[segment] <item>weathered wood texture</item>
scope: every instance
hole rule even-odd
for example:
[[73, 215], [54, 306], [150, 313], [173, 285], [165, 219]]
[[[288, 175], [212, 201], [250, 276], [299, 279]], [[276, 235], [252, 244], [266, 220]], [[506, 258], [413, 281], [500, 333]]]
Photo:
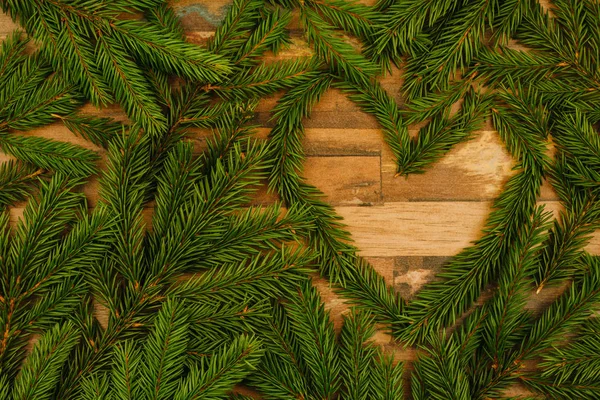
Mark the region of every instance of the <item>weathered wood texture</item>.
[[[363, 113], [338, 90], [330, 90], [315, 108], [311, 118], [305, 122], [306, 132], [305, 146], [307, 157], [304, 173], [309, 182], [317, 186], [344, 219], [360, 251], [374, 266], [403, 296], [410, 298], [425, 283], [432, 280], [447, 259], [478, 238], [494, 198], [501, 192], [503, 185], [512, 174], [514, 162], [504, 148], [496, 132], [487, 124], [485, 129], [474, 134], [472, 140], [459, 145], [421, 176], [396, 177], [393, 157], [383, 142], [382, 134], [374, 118]], [[183, 0], [172, 2], [191, 42], [202, 43], [212, 35], [227, 9], [229, 0]], [[58, 123], [27, 133], [76, 143], [103, 153], [100, 149], [74, 136], [62, 124]], [[292, 45], [280, 54], [281, 59], [311, 54], [295, 19], [291, 27]], [[338, 328], [347, 305], [329, 289], [327, 282], [317, 281]], [[379, 333], [376, 340], [397, 355], [398, 360], [414, 360], [414, 350], [405, 350], [394, 344], [389, 336]], [[383, 87], [401, 103], [401, 73], [397, 72], [382, 79]], [[554, 299], [559, 289], [549, 288], [531, 296], [529, 307], [534, 310]], [[556, 213], [560, 208], [556, 195], [546, 183], [539, 200]], [[279, 96], [273, 96], [262, 101], [258, 108], [257, 122], [267, 122], [269, 113]], [[0, 15], [0, 39], [17, 27], [7, 15]], [[84, 188], [92, 206], [96, 204], [98, 183], [95, 178]], [[102, 115], [125, 119], [124, 114], [117, 106], [101, 110]], [[600, 255], [600, 234], [596, 234], [586, 250]], [[195, 138], [201, 148], [207, 133], [201, 131]], [[16, 220], [22, 212], [22, 207], [15, 207], [11, 217]], [[265, 128], [259, 130], [258, 136], [267, 136], [270, 125], [266, 123]], [[101, 112], [89, 106], [85, 110], [93, 114]], [[262, 202], [270, 202], [269, 197], [265, 196]], [[0, 161], [8, 158], [0, 154]]]

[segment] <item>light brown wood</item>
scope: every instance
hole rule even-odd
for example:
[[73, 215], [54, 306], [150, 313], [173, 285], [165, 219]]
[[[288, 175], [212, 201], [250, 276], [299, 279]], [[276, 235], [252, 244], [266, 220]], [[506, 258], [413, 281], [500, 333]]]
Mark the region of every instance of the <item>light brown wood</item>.
[[[323, 192], [326, 199], [344, 219], [359, 250], [403, 297], [410, 298], [426, 283], [432, 280], [447, 260], [479, 237], [494, 198], [498, 196], [509, 177], [513, 175], [514, 162], [489, 124], [482, 130], [473, 134], [473, 139], [457, 146], [425, 173], [404, 178], [395, 176], [395, 162], [385, 143], [375, 118], [360, 111], [357, 106], [338, 90], [332, 89], [327, 92], [313, 111], [311, 118], [305, 121], [306, 135], [304, 143], [307, 158], [303, 175]], [[180, 0], [172, 2], [175, 12], [180, 16], [189, 41], [204, 44], [211, 36], [225, 14], [231, 0]], [[59, 121], [28, 134], [72, 142], [98, 151], [104, 161], [104, 151], [73, 135]], [[347, 310], [347, 304], [331, 290], [327, 282], [317, 278], [317, 284], [337, 329], [341, 327], [341, 317]], [[298, 19], [296, 15], [291, 26], [292, 45], [280, 54], [277, 59], [311, 56], [312, 51], [302, 37]], [[266, 137], [272, 124], [270, 112], [281, 94], [264, 98], [258, 106], [256, 122], [266, 126], [258, 130], [257, 137]], [[402, 361], [413, 361], [417, 352], [395, 344], [389, 335], [379, 331], [374, 340]], [[401, 72], [395, 70], [381, 80], [382, 86], [401, 104]], [[557, 296], [562, 288], [549, 288], [530, 296], [528, 307], [536, 311]], [[555, 213], [561, 208], [556, 195], [546, 183], [539, 200]], [[98, 111], [89, 105], [84, 108], [86, 112], [123, 119], [127, 118], [117, 105]], [[98, 178], [94, 177], [83, 189], [92, 208], [97, 202]], [[0, 13], [0, 40], [18, 27], [6, 15]], [[597, 233], [586, 249], [593, 254], [600, 254], [600, 233]], [[197, 148], [201, 150], [210, 131], [194, 131]], [[262, 190], [256, 201], [259, 205], [272, 203], [275, 199]], [[14, 223], [22, 214], [24, 203], [11, 210], [11, 219]], [[96, 306], [103, 324], [106, 320], [101, 306]], [[0, 161], [7, 160], [7, 156], [0, 154]], [[515, 394], [523, 393], [517, 387]]]

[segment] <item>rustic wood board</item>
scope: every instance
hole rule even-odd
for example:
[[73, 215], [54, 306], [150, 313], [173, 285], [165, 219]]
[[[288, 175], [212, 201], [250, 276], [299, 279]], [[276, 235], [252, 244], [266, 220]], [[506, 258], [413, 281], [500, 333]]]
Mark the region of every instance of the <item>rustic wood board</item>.
[[[306, 136], [304, 143], [307, 156], [304, 173], [309, 182], [317, 186], [344, 219], [362, 255], [406, 298], [412, 297], [419, 288], [431, 280], [449, 258], [478, 238], [493, 201], [512, 174], [514, 162], [504, 148], [496, 132], [487, 124], [484, 130], [474, 133], [472, 140], [457, 146], [425, 173], [404, 178], [395, 176], [394, 160], [383, 141], [382, 134], [374, 118], [363, 113], [338, 90], [329, 90], [313, 111], [312, 117], [305, 122]], [[181, 18], [189, 41], [202, 44], [211, 36], [226, 12], [230, 0], [181, 0], [172, 2], [176, 12]], [[104, 160], [104, 150], [72, 135], [59, 121], [43, 128], [26, 133], [75, 143], [99, 152]], [[348, 306], [334, 293], [325, 281], [316, 280], [337, 329]], [[311, 51], [302, 38], [296, 17], [291, 26], [292, 45], [276, 58], [288, 58], [310, 55]], [[381, 332], [376, 335], [376, 341], [395, 354], [397, 360], [409, 361], [414, 359], [416, 351], [396, 345], [389, 336]], [[280, 96], [274, 96], [261, 100], [256, 121], [264, 124], [257, 135], [263, 138], [268, 134], [270, 111]], [[549, 288], [532, 295], [528, 307], [537, 311], [558, 295], [560, 288]], [[382, 86], [401, 103], [401, 74], [396, 71], [382, 79]], [[561, 209], [556, 195], [546, 183], [538, 200], [556, 214]], [[116, 105], [100, 111], [86, 105], [85, 111], [126, 120], [124, 113]], [[91, 207], [97, 203], [98, 178], [93, 178], [84, 188]], [[0, 14], [0, 40], [17, 28], [7, 15]], [[600, 233], [597, 233], [586, 249], [593, 254], [600, 254]], [[14, 222], [22, 213], [24, 204], [11, 209], [11, 218]], [[200, 149], [208, 132], [200, 132], [196, 138]], [[271, 203], [272, 197], [263, 195], [261, 203]], [[0, 154], [0, 162], [9, 158]], [[520, 393], [517, 388], [512, 394]]]

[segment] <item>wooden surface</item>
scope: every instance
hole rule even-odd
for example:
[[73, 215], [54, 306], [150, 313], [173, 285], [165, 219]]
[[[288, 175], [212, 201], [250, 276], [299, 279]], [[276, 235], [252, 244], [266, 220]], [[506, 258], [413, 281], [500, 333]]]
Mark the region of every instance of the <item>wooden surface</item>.
[[[308, 156], [305, 166], [305, 175], [309, 182], [317, 186], [344, 219], [360, 251], [403, 296], [410, 298], [425, 283], [432, 279], [444, 262], [478, 237], [494, 198], [501, 192], [503, 185], [512, 174], [514, 162], [504, 149], [497, 134], [488, 124], [486, 130], [475, 133], [471, 141], [459, 145], [425, 173], [405, 178], [395, 176], [395, 164], [374, 118], [363, 113], [339, 91], [330, 90], [315, 108], [311, 119], [305, 122], [306, 132], [305, 148]], [[173, 3], [191, 42], [201, 43], [211, 36], [227, 8], [228, 0], [184, 0]], [[70, 141], [102, 152], [102, 150], [74, 136], [58, 122], [28, 134]], [[295, 21], [290, 28], [294, 44], [279, 56], [287, 58], [311, 54]], [[318, 281], [337, 326], [346, 307], [342, 300], [333, 295], [325, 282]], [[401, 76], [398, 72], [381, 80], [385, 89], [401, 103]], [[377, 341], [396, 352], [399, 359], [413, 359], [413, 350], [403, 350], [393, 344], [388, 336], [378, 333]], [[561, 208], [553, 191], [545, 183], [539, 200], [556, 212]], [[529, 306], [534, 309], [554, 298], [557, 290], [544, 289], [538, 295], [533, 294]], [[262, 100], [256, 121], [265, 122], [278, 96]], [[4, 37], [16, 27], [6, 15], [0, 15], [0, 38]], [[85, 189], [92, 206], [96, 201], [97, 180], [93, 179]], [[600, 234], [596, 234], [586, 250], [600, 255]], [[103, 115], [125, 118], [117, 106], [102, 111]], [[12, 210], [12, 217], [17, 218], [22, 210], [18, 208]], [[268, 125], [257, 133], [264, 137], [268, 132]], [[201, 146], [205, 135], [199, 134], [196, 138]], [[99, 112], [87, 106], [89, 112]], [[0, 154], [0, 160], [8, 158]]]

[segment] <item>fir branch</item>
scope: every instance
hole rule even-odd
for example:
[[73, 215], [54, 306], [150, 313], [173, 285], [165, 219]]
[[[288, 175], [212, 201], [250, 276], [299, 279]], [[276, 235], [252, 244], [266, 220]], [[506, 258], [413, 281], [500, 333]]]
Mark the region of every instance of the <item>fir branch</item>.
[[33, 190], [39, 186], [39, 177], [43, 177], [44, 171], [30, 164], [13, 160], [8, 161], [0, 164], [0, 209], [3, 209], [12, 204], [26, 199]]
[[254, 26], [260, 15], [259, 13], [263, 6], [263, 2], [259, 0], [234, 0], [225, 17], [221, 24], [215, 32], [215, 34], [208, 44], [208, 49], [217, 54], [228, 56], [232, 56], [238, 52], [245, 44], [249, 36], [249, 32]]
[[268, 399], [295, 398], [310, 398], [307, 368], [300, 352], [298, 341], [291, 325], [287, 310], [276, 301], [272, 308], [272, 316], [267, 320], [268, 328], [264, 334], [266, 338], [265, 342], [266, 352], [259, 371], [249, 377], [250, 384], [259, 389]]
[[586, 384], [591, 384], [598, 381], [600, 373], [600, 340], [598, 336], [598, 324], [596, 320], [592, 318], [584, 323], [581, 335], [564, 347], [556, 347], [549, 352], [543, 355], [544, 361], [538, 365], [542, 369], [541, 378], [550, 379], [557, 384], [569, 383]]
[[551, 54], [543, 53], [533, 55], [525, 51], [517, 50], [506, 47], [502, 47], [500, 52], [484, 48], [480, 53], [475, 68], [481, 78], [483, 78], [487, 84], [493, 85], [502, 84], [508, 84], [515, 81], [534, 85], [548, 79], [556, 79], [556, 76], [564, 76], [570, 69], [568, 63], [563, 62], [560, 58]]
[[77, 114], [66, 116], [57, 116], [71, 132], [95, 144], [104, 148], [108, 148], [109, 143], [117, 136], [123, 132], [124, 127], [122, 123], [116, 121], [111, 118], [103, 117], [98, 117], [82, 114]]
[[194, 276], [184, 282], [175, 282], [169, 292], [181, 299], [225, 302], [237, 299], [241, 301], [250, 296], [257, 298], [265, 297], [270, 298], [276, 298], [293, 293], [296, 287], [307, 278], [305, 273], [309, 271], [308, 267], [315, 255], [299, 250], [293, 251], [284, 247], [282, 250], [270, 253], [263, 256], [258, 255], [243, 261], [235, 261]]
[[334, 27], [321, 18], [321, 16], [310, 7], [310, 3], [301, 8], [301, 20], [305, 30], [308, 42], [313, 46], [316, 53], [321, 59], [331, 67], [335, 74], [342, 76], [345, 79], [356, 84], [368, 86], [372, 78], [378, 71], [378, 67], [361, 55], [349, 44], [337, 35], [334, 31]]
[[460, 348], [460, 344], [456, 342], [452, 336], [447, 339], [443, 336], [439, 337], [436, 334], [429, 339], [428, 347], [423, 349], [427, 352], [425, 356], [420, 357], [414, 364], [414, 371], [412, 375], [412, 380], [414, 383], [412, 390], [413, 399], [417, 400], [434, 399], [438, 400], [447, 399], [466, 399], [470, 398], [468, 378], [464, 366], [464, 361], [461, 356]]
[[509, 91], [503, 92], [498, 96], [508, 107], [501, 103], [495, 104], [492, 110], [492, 121], [511, 155], [520, 160], [526, 168], [543, 170], [548, 169], [549, 159], [546, 153], [546, 145], [545, 140], [549, 130], [549, 114], [543, 105], [538, 93], [534, 90], [525, 91], [518, 86]]
[[234, 57], [232, 61], [238, 66], [247, 67], [253, 65], [258, 57], [262, 55], [265, 51], [270, 50], [277, 54], [280, 48], [290, 44], [286, 28], [290, 23], [292, 16], [291, 12], [277, 7], [275, 10], [266, 13], [266, 17], [263, 18]]
[[177, 390], [178, 380], [183, 371], [188, 339], [187, 335], [188, 327], [188, 321], [181, 304], [167, 299], [163, 304], [154, 321], [154, 329], [146, 341], [143, 367], [139, 369], [142, 382], [140, 389], [147, 399], [167, 399]]
[[[505, 370], [513, 367], [514, 358], [513, 349], [523, 341], [526, 334], [526, 327], [531, 320], [529, 313], [524, 310], [527, 289], [529, 289], [530, 277], [537, 268], [539, 260], [538, 256], [547, 238], [546, 232], [550, 215], [540, 207], [535, 210], [531, 220], [524, 224], [514, 245], [514, 249], [508, 254], [506, 267], [500, 272], [498, 280], [498, 289], [493, 298], [484, 305], [481, 313], [475, 313], [475, 321], [481, 315], [482, 321], [475, 324], [476, 329], [480, 329], [479, 348], [475, 350], [475, 355], [470, 367], [471, 379], [471, 392], [475, 393], [496, 379], [496, 372]], [[505, 376], [488, 395], [494, 396], [501, 395], [501, 391], [511, 383], [514, 377]], [[481, 373], [482, 369], [489, 372]]]
[[447, 89], [451, 79], [458, 71], [463, 73], [484, 46], [483, 42], [486, 25], [486, 16], [491, 12], [491, 0], [480, 0], [465, 5], [445, 18], [443, 23], [439, 24], [438, 32], [432, 35], [433, 43], [430, 47], [409, 59], [406, 72], [407, 79], [403, 86], [406, 94], [411, 99], [427, 94], [432, 90], [438, 89], [443, 90]]
[[570, 156], [584, 164], [587, 168], [600, 171], [600, 137], [597, 131], [583, 113], [576, 109], [575, 114], [564, 115], [557, 119], [553, 133], [553, 137], [560, 148]]
[[563, 398], [567, 399], [571, 398], [584, 399], [596, 399], [600, 393], [600, 386], [595, 382], [587, 384], [580, 384], [569, 382], [557, 383], [534, 376], [534, 377], [521, 378], [528, 388], [536, 392], [551, 398]]
[[96, 172], [96, 162], [99, 157], [95, 152], [80, 147], [67, 142], [61, 142], [35, 136], [28, 136], [0, 133], [0, 146], [4, 152], [24, 162], [30, 163], [43, 170], [50, 170], [77, 177], [86, 177]]
[[504, 192], [495, 200], [494, 208], [487, 220], [483, 237], [457, 255], [439, 276], [445, 279], [441, 282], [430, 284], [420, 291], [417, 298], [407, 310], [408, 316], [412, 321], [408, 328], [396, 334], [411, 343], [417, 342], [437, 331], [441, 327], [451, 325], [479, 296], [484, 286], [495, 278], [507, 251], [512, 244], [519, 226], [530, 218], [535, 206], [536, 198], [541, 186], [541, 177], [539, 171], [524, 169], [507, 182]]
[[19, 374], [16, 378], [13, 389], [12, 398], [21, 400], [32, 399], [38, 399], [43, 400], [52, 398], [52, 393], [55, 387], [59, 382], [61, 366], [67, 359], [71, 350], [77, 343], [77, 332], [71, 323], [62, 325], [57, 325], [51, 330], [46, 333], [36, 344], [32, 352], [27, 358]]
[[83, 381], [81, 391], [80, 398], [83, 400], [107, 400], [111, 398], [109, 394], [110, 390], [110, 382], [104, 374], [94, 374], [87, 379]]
[[482, 119], [490, 99], [471, 90], [465, 95], [461, 109], [454, 117], [448, 118], [446, 110], [433, 118], [419, 133], [416, 140], [411, 140], [408, 148], [398, 160], [397, 176], [415, 173], [423, 173], [428, 166], [439, 159], [457, 144], [468, 139], [473, 131], [477, 130], [481, 125]]
[[508, 0], [496, 5], [491, 20], [493, 32], [492, 39], [492, 43], [494, 46], [503, 45], [507, 45], [510, 39], [513, 37], [521, 23], [525, 15], [529, 14], [535, 3], [530, 0]]
[[437, 92], [421, 97], [414, 99], [407, 103], [401, 113], [407, 125], [422, 122], [430, 118], [447, 114], [450, 112], [452, 106], [462, 100], [467, 93], [473, 96], [472, 84], [477, 75], [476, 73], [471, 73], [462, 80], [452, 83], [448, 89]]
[[259, 367], [260, 359], [263, 353], [259, 340], [243, 335], [237, 338], [229, 345], [224, 347], [218, 352], [212, 355], [209, 361], [204, 364], [201, 369], [192, 368], [187, 378], [180, 386], [175, 394], [174, 399], [179, 400], [184, 400], [223, 398], [232, 388], [249, 374]]
[[191, 324], [190, 329], [190, 355], [195, 356], [199, 361], [203, 360], [206, 354], [218, 351], [222, 346], [226, 346], [232, 342], [232, 338], [246, 334], [257, 334], [262, 331], [269, 317], [269, 302], [265, 299], [256, 299], [248, 295], [244, 300], [232, 299], [218, 303], [216, 305], [200, 301], [192, 303], [188, 300], [187, 301]]
[[144, 7], [145, 14], [148, 21], [163, 28], [164, 32], [181, 40], [185, 40], [185, 33], [182, 25], [176, 13], [172, 7], [160, 0], [156, 4], [150, 7]]
[[298, 296], [288, 307], [292, 325], [297, 332], [297, 337], [300, 350], [314, 384], [315, 395], [325, 399], [333, 398], [340, 385], [339, 376], [339, 366], [333, 326], [317, 292], [310, 284], [304, 284], [298, 291]]
[[261, 98], [272, 94], [283, 89], [291, 89], [297, 86], [317, 78], [320, 73], [318, 70], [319, 64], [313, 58], [298, 58], [298, 59], [279, 61], [268, 64], [260, 64], [256, 68], [246, 70], [234, 76], [231, 80], [219, 85], [209, 86], [208, 88], [224, 99], [238, 99]]
[[331, 84], [331, 77], [321, 75], [313, 81], [290, 90], [279, 102], [274, 111], [277, 122], [271, 132], [269, 141], [270, 157], [276, 160], [271, 171], [269, 182], [270, 189], [277, 191], [286, 204], [295, 205], [307, 211], [315, 222], [315, 229], [305, 233], [308, 237], [310, 246], [319, 256], [320, 273], [340, 285], [346, 295], [350, 297], [361, 307], [376, 307], [378, 321], [397, 321], [402, 319], [402, 307], [397, 296], [387, 288], [384, 279], [376, 273], [370, 265], [356, 256], [356, 249], [347, 243], [349, 236], [340, 223], [339, 218], [330, 206], [321, 201], [322, 194], [314, 187], [303, 182], [298, 174], [301, 169], [304, 153], [302, 146], [303, 130], [302, 119], [309, 115], [311, 107]]
[[340, 335], [340, 353], [342, 378], [344, 386], [345, 398], [356, 400], [364, 399], [368, 399], [370, 394], [377, 395], [377, 393], [371, 394], [373, 379], [371, 371], [372, 365], [372, 360], [377, 352], [375, 346], [368, 342], [375, 333], [373, 319], [365, 313], [358, 313], [352, 309], [350, 316], [344, 319], [344, 323]]
[[221, 57], [202, 48], [185, 42], [169, 31], [164, 29], [159, 29], [149, 24], [133, 20], [115, 21], [114, 31], [128, 52], [133, 53], [141, 63], [162, 71], [167, 71], [194, 80], [213, 82], [219, 81], [222, 77], [231, 72], [228, 62]]
[[383, 400], [389, 400], [404, 398], [403, 379], [403, 362], [398, 362], [394, 363], [393, 357], [381, 354], [378, 361], [375, 365], [372, 371], [373, 377], [373, 392]]
[[323, 0], [308, 0], [303, 4], [312, 8], [323, 16], [333, 25], [337, 28], [342, 30], [362, 39], [367, 40], [373, 31], [372, 22], [376, 14], [374, 10], [370, 7], [355, 1]]
[[262, 170], [265, 151], [264, 146], [254, 145], [249, 147], [242, 157], [240, 145], [235, 145], [231, 152], [232, 157], [225, 160], [226, 164], [218, 162], [212, 171], [194, 186], [193, 201], [189, 203], [179, 212], [172, 216], [167, 233], [163, 236], [161, 245], [154, 248], [155, 252], [150, 254], [151, 265], [150, 270], [155, 274], [172, 274], [196, 264], [197, 260], [212, 248], [214, 241], [219, 239], [222, 228], [218, 225], [223, 223], [227, 214], [233, 211], [248, 200], [248, 196], [264, 174]]
[[7, 72], [17, 69], [18, 65], [24, 63], [27, 58], [24, 53], [29, 39], [22, 38], [21, 31], [15, 30], [3, 40], [0, 46], [0, 87], [6, 85], [7, 79], [11, 78]]
[[580, 201], [574, 200], [567, 210], [560, 213], [560, 223], [557, 219], [549, 233], [548, 245], [541, 255], [540, 269], [536, 275], [536, 282], [538, 293], [546, 285], [574, 275], [578, 272], [577, 268], [580, 264], [583, 249], [589, 241], [593, 232], [600, 221], [600, 208], [595, 198], [586, 197]]
[[[598, 280], [598, 270], [600, 263], [592, 257], [586, 257], [585, 263], [588, 268], [587, 273], [573, 283], [570, 288], [541, 315], [530, 328], [525, 339], [521, 344], [517, 351], [513, 353], [511, 362], [504, 369], [497, 371], [493, 379], [477, 392], [477, 397], [484, 397], [498, 386], [504, 383], [506, 379], [513, 379], [512, 376], [524, 360], [532, 359], [540, 352], [546, 350], [563, 337], [566, 332], [582, 323], [592, 315], [593, 305], [597, 302], [600, 295], [600, 284]], [[528, 376], [521, 379], [523, 383], [528, 384]]]
[[[83, 88], [83, 93], [96, 105], [108, 104], [114, 96], [124, 107], [130, 118], [139, 123], [148, 131], [155, 133], [166, 128], [164, 118], [140, 66], [133, 61], [136, 57], [142, 64], [151, 65], [165, 72], [179, 74], [195, 79], [215, 81], [230, 71], [228, 63], [220, 57], [187, 43], [164, 28], [162, 22], [139, 21], [120, 19], [119, 15], [124, 7], [103, 2], [96, 4], [76, 2], [67, 4], [57, 0], [36, 0], [35, 8], [12, 2], [2, 4], [3, 9], [7, 11], [25, 27], [29, 34], [41, 42], [41, 51], [49, 60], [54, 69], [63, 71], [67, 81], [74, 82]], [[141, 9], [142, 3], [133, 8]]]
[[97, 48], [98, 54], [98, 64], [102, 71], [102, 77], [113, 89], [115, 98], [124, 108], [129, 117], [150, 133], [154, 134], [166, 128], [166, 121], [154, 97], [151, 87], [141, 71], [137, 69], [136, 64], [129, 59], [127, 49], [116, 39], [110, 36], [99, 35]]
[[[30, 73], [37, 74], [39, 79], [31, 79], [26, 71], [16, 72], [13, 79], [4, 87], [0, 96], [0, 100], [3, 104], [0, 114], [0, 130], [12, 129], [19, 130], [28, 130], [51, 123], [55, 120], [56, 115], [67, 115], [74, 111], [81, 103], [81, 98], [74, 90], [73, 86], [65, 83], [57, 74], [46, 79], [48, 70], [42, 65], [40, 69]], [[39, 68], [35, 63], [25, 64], [24, 68]], [[12, 85], [16, 86], [13, 91]], [[20, 82], [21, 78], [25, 82]]]
[[127, 134], [123, 133], [109, 144], [107, 169], [102, 176], [100, 182], [100, 196], [110, 212], [117, 216], [116, 227], [116, 240], [113, 258], [117, 268], [130, 282], [140, 282], [144, 274], [142, 241], [144, 236], [144, 226], [141, 214], [145, 200], [146, 192], [148, 187], [147, 176], [149, 172], [149, 157], [147, 136], [140, 137], [140, 130], [133, 129]]
[[360, 106], [363, 111], [373, 114], [383, 129], [384, 133], [384, 139], [396, 158], [401, 159], [408, 150], [410, 139], [407, 128], [407, 124], [403, 119], [397, 103], [379, 84], [375, 83], [367, 87], [361, 86], [346, 82], [341, 83], [336, 83], [335, 86], [340, 88], [346, 92], [350, 93], [349, 98]]
[[428, 0], [424, 2], [417, 0], [412, 0], [399, 3], [391, 4], [388, 9], [386, 15], [376, 27], [375, 38], [367, 51], [368, 55], [377, 59], [385, 57], [390, 59], [397, 64], [402, 55], [411, 53], [427, 44], [428, 40], [423, 31], [426, 26], [431, 26], [446, 13], [451, 12], [458, 6], [457, 2], [449, 0]]

